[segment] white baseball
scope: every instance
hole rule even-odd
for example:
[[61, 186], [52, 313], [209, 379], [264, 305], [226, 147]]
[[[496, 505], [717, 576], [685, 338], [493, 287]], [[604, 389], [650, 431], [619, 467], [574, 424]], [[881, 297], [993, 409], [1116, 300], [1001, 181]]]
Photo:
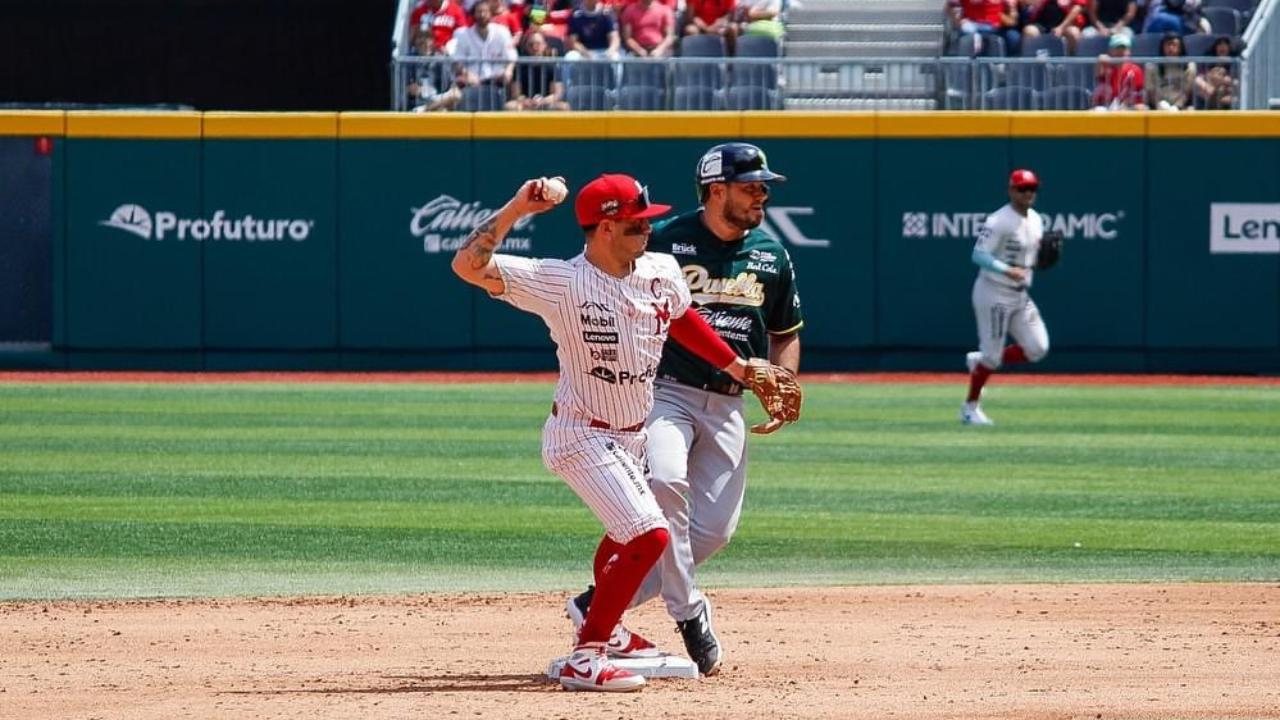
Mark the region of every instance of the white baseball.
[[543, 186], [542, 195], [544, 199], [552, 202], [558, 204], [565, 200], [568, 195], [568, 188], [564, 180], [559, 177], [551, 177], [543, 180]]

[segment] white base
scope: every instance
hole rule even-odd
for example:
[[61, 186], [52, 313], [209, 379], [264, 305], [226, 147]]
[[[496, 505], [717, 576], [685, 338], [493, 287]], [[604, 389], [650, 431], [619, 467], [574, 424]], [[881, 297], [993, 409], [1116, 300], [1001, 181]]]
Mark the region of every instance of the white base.
[[[614, 658], [610, 660], [614, 665], [647, 678], [679, 678], [696, 679], [700, 676], [697, 667], [692, 661], [682, 656], [674, 655], [664, 655], [654, 658]], [[564, 665], [568, 658], [566, 656], [552, 660], [547, 671], [547, 676], [553, 680], [557, 680]]]

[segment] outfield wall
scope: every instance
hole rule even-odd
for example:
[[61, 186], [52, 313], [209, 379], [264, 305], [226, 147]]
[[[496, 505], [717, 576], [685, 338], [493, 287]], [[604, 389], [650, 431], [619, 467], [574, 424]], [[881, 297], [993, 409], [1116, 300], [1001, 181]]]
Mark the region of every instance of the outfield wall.
[[[543, 324], [462, 284], [447, 269], [454, 246], [528, 176], [561, 174], [575, 187], [604, 171], [626, 171], [649, 183], [654, 200], [694, 207], [693, 163], [711, 143], [738, 138], [758, 143], [791, 182], [776, 188], [767, 221], [793, 254], [806, 311], [805, 366], [814, 369], [959, 369], [961, 352], [976, 344], [970, 301], [972, 234], [982, 215], [1003, 204], [1006, 173], [1014, 166], [1033, 167], [1044, 183], [1038, 206], [1068, 237], [1062, 266], [1040, 276], [1033, 293], [1048, 322], [1054, 350], [1044, 366], [1055, 370], [1280, 372], [1280, 114], [897, 113], [539, 114], [142, 114], [45, 112], [0, 115], [0, 135], [52, 139], [51, 297], [28, 299], [50, 307], [47, 351], [2, 355], [4, 364], [83, 368], [247, 369], [260, 368], [334, 368], [541, 369], [553, 364]], [[580, 251], [581, 239], [568, 206], [524, 222], [511, 233], [510, 251], [566, 257]]]

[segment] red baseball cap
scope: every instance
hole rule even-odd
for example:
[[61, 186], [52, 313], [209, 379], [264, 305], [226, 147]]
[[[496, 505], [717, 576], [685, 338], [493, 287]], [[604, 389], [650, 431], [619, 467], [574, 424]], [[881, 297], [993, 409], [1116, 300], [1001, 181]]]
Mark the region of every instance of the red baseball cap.
[[1010, 187], [1034, 187], [1038, 188], [1040, 184], [1038, 177], [1031, 170], [1023, 169], [1015, 169], [1010, 176]]
[[626, 174], [603, 174], [581, 188], [575, 200], [575, 212], [579, 225], [585, 227], [593, 226], [606, 219], [613, 220], [651, 218], [664, 214], [671, 209], [670, 205], [649, 203], [648, 188]]

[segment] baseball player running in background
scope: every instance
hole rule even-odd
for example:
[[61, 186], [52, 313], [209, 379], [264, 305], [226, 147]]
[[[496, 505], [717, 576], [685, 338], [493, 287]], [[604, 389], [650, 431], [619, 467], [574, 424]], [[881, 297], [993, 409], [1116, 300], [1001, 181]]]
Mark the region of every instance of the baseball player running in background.
[[[677, 344], [667, 343], [658, 369], [654, 407], [648, 419], [648, 449], [652, 487], [670, 525], [670, 545], [655, 571], [644, 581], [633, 603], [633, 607], [661, 594], [691, 658], [705, 676], [718, 672], [722, 659], [721, 646], [714, 630], [711, 604], [695, 583], [695, 569], [727, 544], [737, 527], [744, 497], [747, 463], [741, 383]], [[679, 262], [698, 311], [736, 352], [747, 357], [762, 356], [794, 373], [800, 362], [799, 331], [804, 322], [790, 257], [782, 244], [760, 229], [772, 182], [785, 182], [785, 177], [770, 170], [761, 149], [743, 142], [713, 146], [699, 160], [695, 173], [701, 206], [656, 228], [650, 246], [656, 252], [669, 253]], [[568, 600], [567, 611], [576, 626], [599, 599], [599, 587]], [[782, 422], [774, 421], [752, 429], [772, 433]]]
[[[979, 338], [979, 350], [966, 354], [966, 362], [970, 375], [969, 393], [960, 413], [961, 422], [968, 425], [992, 425], [993, 421], [983, 412], [979, 403], [982, 391], [991, 374], [1002, 365], [1040, 361], [1048, 353], [1049, 341], [1046, 327], [1036, 305], [1028, 294], [1044, 231], [1042, 217], [1032, 207], [1039, 188], [1039, 180], [1031, 170], [1019, 169], [1011, 173], [1008, 190], [1009, 202], [989, 216], [980, 230], [972, 255], [972, 261], [981, 268], [973, 287], [972, 298]], [[1015, 343], [1005, 346], [1005, 338], [1011, 335]]]
[[519, 309], [539, 315], [547, 325], [555, 345], [560, 371], [551, 412], [543, 428], [542, 453], [544, 464], [566, 482], [602, 522], [606, 532], [595, 558], [595, 597], [560, 677], [561, 685], [568, 690], [628, 691], [641, 689], [646, 680], [609, 662], [605, 649], [628, 604], [669, 543], [668, 523], [645, 479], [645, 421], [653, 405], [653, 382], [667, 335], [676, 337], [706, 362], [741, 380], [747, 366], [696, 313], [687, 313], [691, 297], [677, 264], [670, 256], [644, 252], [651, 231], [649, 220], [668, 211], [671, 206], [650, 204], [645, 187], [626, 175], [603, 175], [582, 188], [575, 201], [575, 214], [586, 235], [585, 252], [569, 260], [528, 258], [494, 253], [519, 218], [551, 209], [568, 191], [559, 179], [540, 178], [526, 181], [498, 213], [474, 230], [452, 260], [455, 274]]

